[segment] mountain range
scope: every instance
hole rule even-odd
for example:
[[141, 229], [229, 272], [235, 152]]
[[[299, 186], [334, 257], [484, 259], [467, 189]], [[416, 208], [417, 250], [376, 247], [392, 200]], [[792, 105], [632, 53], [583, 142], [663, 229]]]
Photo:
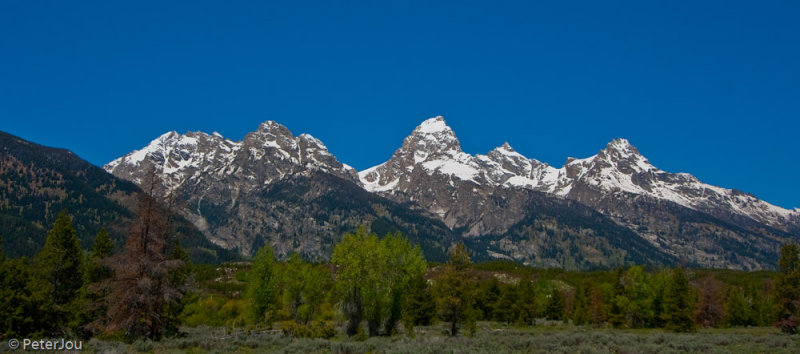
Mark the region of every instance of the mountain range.
[[306, 134], [296, 136], [277, 122], [267, 121], [237, 142], [217, 134], [168, 132], [141, 148], [106, 164], [103, 168], [117, 177], [139, 184], [148, 168], [156, 167], [164, 187], [185, 202], [181, 212], [214, 244], [249, 256], [264, 243], [270, 243], [281, 256], [296, 251], [311, 259], [326, 259], [342, 234], [364, 224], [377, 233], [400, 231], [422, 246], [429, 259], [441, 261], [456, 241], [467, 243], [475, 260], [505, 259], [537, 266], [579, 269], [616, 266], [631, 263], [659, 265], [681, 264], [704, 267], [743, 269], [766, 269], [774, 267], [780, 245], [797, 240], [800, 233], [800, 210], [785, 210], [742, 192], [706, 184], [686, 173], [670, 173], [657, 168], [625, 139], [615, 139], [595, 155], [584, 159], [569, 158], [560, 169], [521, 155], [506, 143], [482, 156], [463, 152], [456, 135], [441, 116], [422, 121], [385, 163], [359, 172], [336, 159], [320, 140]]
[[[80, 158], [68, 150], [42, 146], [0, 131], [0, 234], [3, 252], [12, 257], [32, 256], [42, 248], [47, 232], [52, 226], [59, 212], [65, 210], [72, 218], [73, 226], [83, 248], [88, 250], [101, 227], [107, 229], [117, 249], [121, 249], [130, 222], [134, 219], [138, 196], [143, 191], [133, 183], [116, 177]], [[192, 260], [198, 262], [215, 262], [238, 259], [236, 254], [213, 244], [189, 222], [179, 217], [174, 224], [180, 243], [187, 249]]]

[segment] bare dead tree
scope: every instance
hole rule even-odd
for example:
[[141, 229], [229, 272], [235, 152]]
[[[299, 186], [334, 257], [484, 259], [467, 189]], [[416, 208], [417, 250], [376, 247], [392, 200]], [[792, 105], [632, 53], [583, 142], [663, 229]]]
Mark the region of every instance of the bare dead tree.
[[151, 168], [142, 184], [145, 193], [140, 194], [135, 219], [130, 228], [123, 252], [111, 257], [109, 264], [115, 269], [115, 276], [111, 283], [111, 293], [108, 310], [108, 331], [123, 331], [131, 338], [143, 338], [158, 339], [163, 335], [167, 322], [167, 308], [180, 300], [183, 294], [181, 290], [183, 284], [175, 284], [171, 272], [183, 266], [183, 261], [169, 258], [169, 248], [175, 236], [172, 227], [171, 212], [172, 196], [162, 190], [156, 171]]

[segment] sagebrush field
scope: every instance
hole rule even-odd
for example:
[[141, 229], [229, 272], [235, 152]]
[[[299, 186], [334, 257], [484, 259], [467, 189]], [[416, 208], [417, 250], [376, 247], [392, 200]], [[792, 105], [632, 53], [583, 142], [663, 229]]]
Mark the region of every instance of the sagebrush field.
[[290, 338], [278, 332], [227, 333], [225, 329], [202, 327], [188, 329], [184, 337], [165, 339], [159, 342], [139, 341], [129, 344], [94, 339], [87, 343], [89, 352], [118, 353], [139, 351], [146, 352], [169, 353], [187, 352], [192, 353], [226, 353], [230, 352], [251, 353], [405, 353], [502, 353], [506, 352], [579, 353], [680, 353], [688, 352], [717, 353], [797, 353], [800, 349], [800, 337], [783, 335], [777, 328], [764, 327], [717, 329], [702, 329], [694, 333], [672, 333], [657, 329], [630, 330], [604, 329], [566, 325], [542, 320], [536, 327], [521, 327], [507, 326], [493, 322], [480, 322], [475, 337], [449, 337], [444, 324], [415, 328], [415, 338], [403, 335], [390, 337], [350, 338], [340, 336], [329, 339]]

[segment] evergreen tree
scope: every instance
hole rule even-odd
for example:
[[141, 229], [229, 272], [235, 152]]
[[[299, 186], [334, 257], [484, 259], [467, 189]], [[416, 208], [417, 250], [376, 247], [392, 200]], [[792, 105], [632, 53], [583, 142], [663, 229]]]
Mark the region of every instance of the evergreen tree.
[[247, 297], [250, 302], [251, 317], [256, 324], [268, 323], [268, 311], [273, 307], [276, 297], [276, 290], [277, 286], [276, 281], [274, 252], [270, 244], [266, 244], [257, 251], [253, 261], [252, 267], [248, 273], [247, 293]]
[[514, 307], [516, 313], [517, 313], [516, 320], [525, 324], [532, 325], [534, 324], [536, 316], [536, 304], [534, 288], [532, 282], [527, 279], [523, 279], [517, 286], [517, 301]]
[[113, 252], [113, 244], [108, 233], [105, 228], [101, 228], [96, 236], [89, 256], [89, 260], [87, 265], [86, 282], [91, 283], [96, 283], [106, 279], [110, 278], [114, 270], [102, 261], [111, 256]]
[[0, 256], [3, 260], [0, 264], [0, 308], [4, 312], [0, 316], [0, 340], [6, 340], [10, 338], [31, 337], [42, 337], [44, 329], [49, 328], [49, 324], [43, 322], [44, 318], [39, 313], [39, 304], [34, 299], [29, 286], [33, 276], [29, 266], [24, 258], [18, 259], [6, 259], [0, 252]]
[[476, 327], [474, 309], [474, 283], [469, 279], [468, 272], [471, 263], [466, 248], [463, 243], [458, 243], [452, 251], [448, 262], [444, 267], [443, 273], [437, 281], [434, 288], [437, 300], [437, 307], [440, 317], [445, 321], [450, 323], [450, 336], [456, 336], [462, 326], [466, 327], [470, 335], [474, 334]]
[[502, 285], [500, 288], [500, 295], [494, 305], [493, 313], [494, 315], [494, 320], [504, 322], [510, 324], [517, 320], [518, 316], [516, 305], [519, 300], [518, 291], [517, 287], [512, 285]]
[[765, 295], [755, 283], [751, 283], [746, 287], [745, 296], [750, 300], [750, 311], [752, 315], [752, 325], [757, 326], [766, 326], [772, 324], [771, 316], [773, 307], [769, 297]]
[[654, 295], [649, 277], [642, 266], [632, 266], [625, 274], [623, 278], [624, 296], [626, 300], [624, 307], [625, 321], [627, 326], [633, 328], [642, 328], [651, 323], [654, 316], [653, 306], [652, 306]]
[[664, 322], [662, 316], [664, 309], [664, 296], [671, 273], [669, 270], [662, 270], [651, 277], [651, 285], [654, 295], [653, 300], [651, 305], [653, 313], [653, 317], [649, 326], [657, 328], [660, 327], [664, 327]]
[[[148, 193], [140, 193], [136, 214], [136, 218], [132, 224], [123, 251], [111, 257], [109, 264], [114, 264], [114, 277], [111, 283], [110, 303], [108, 310], [109, 320], [108, 331], [123, 331], [130, 339], [137, 338], [159, 339], [169, 327], [169, 310], [176, 302], [180, 302], [183, 295], [183, 284], [174, 284], [173, 271], [182, 267], [185, 262], [171, 257], [170, 244], [174, 237], [171, 224], [169, 203], [164, 207], [156, 191], [159, 184], [155, 170], [150, 170], [145, 184]], [[169, 202], [171, 197], [167, 196], [163, 199]]]
[[589, 320], [589, 305], [590, 289], [584, 282], [577, 287], [575, 291], [574, 302], [573, 308], [572, 315], [573, 324], [580, 326], [587, 324]]
[[744, 294], [740, 288], [735, 286], [730, 288], [726, 296], [725, 309], [726, 314], [725, 321], [728, 326], [748, 326], [751, 322], [751, 309]]
[[470, 267], [471, 267], [471, 261], [466, 246], [462, 243], [458, 242], [455, 246], [451, 252], [447, 264], [455, 269], [459, 271], [463, 271]]
[[797, 244], [790, 244], [782, 247], [778, 264], [779, 268], [779, 273], [776, 278], [775, 285], [775, 317], [778, 319], [776, 325], [785, 333], [794, 334], [798, 332], [797, 328], [800, 323], [800, 257]]
[[410, 283], [405, 302], [404, 319], [404, 325], [407, 332], [412, 333], [413, 326], [417, 325], [422, 326], [426, 326], [431, 324], [436, 311], [436, 303], [428, 283], [423, 274], [420, 274], [413, 278]]
[[491, 320], [495, 318], [494, 313], [495, 304], [500, 296], [500, 285], [498, 279], [494, 277], [487, 281], [481, 282], [476, 290], [475, 301], [476, 314], [479, 320]]
[[564, 315], [565, 301], [563, 293], [554, 287], [548, 295], [545, 310], [545, 317], [549, 320], [564, 320]]
[[173, 262], [176, 262], [175, 266], [168, 270], [169, 282], [175, 286], [175, 292], [178, 298], [175, 301], [171, 301], [166, 304], [165, 325], [164, 335], [173, 335], [178, 334], [180, 323], [180, 316], [185, 305], [184, 301], [187, 290], [186, 285], [191, 277], [189, 253], [180, 244], [177, 238], [173, 238], [170, 246], [168, 249], [168, 259]]
[[32, 280], [33, 294], [40, 304], [40, 313], [48, 327], [45, 331], [48, 335], [64, 334], [68, 329], [68, 323], [74, 309], [73, 302], [77, 299], [84, 281], [83, 253], [72, 225], [71, 217], [64, 211], [60, 211], [52, 228], [48, 233], [44, 247], [34, 258], [34, 276]]
[[614, 327], [617, 328], [624, 326], [626, 324], [625, 313], [628, 299], [624, 295], [625, 291], [623, 283], [624, 272], [622, 268], [618, 268], [615, 273], [615, 278], [616, 280], [613, 285], [611, 296], [609, 300], [608, 322]]
[[72, 327], [84, 338], [100, 332], [106, 327], [107, 297], [110, 292], [109, 283], [114, 275], [112, 267], [106, 264], [113, 251], [113, 245], [105, 228], [101, 228], [96, 236], [87, 262], [86, 269], [85, 283], [81, 291], [81, 299], [80, 310], [73, 320]]
[[692, 290], [688, 278], [685, 273], [680, 267], [675, 267], [672, 272], [666, 287], [663, 303], [664, 310], [661, 316], [664, 321], [666, 330], [680, 332], [695, 331], [695, 324], [692, 318], [692, 314], [694, 307], [694, 300]]

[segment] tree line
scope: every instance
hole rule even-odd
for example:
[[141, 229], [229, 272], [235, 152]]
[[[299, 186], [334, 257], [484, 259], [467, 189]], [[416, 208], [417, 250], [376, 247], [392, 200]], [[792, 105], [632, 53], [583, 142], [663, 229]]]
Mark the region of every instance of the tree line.
[[0, 322], [0, 337], [5, 338], [43, 338], [63, 336], [81, 338], [103, 335], [126, 340], [140, 338], [157, 339], [176, 332], [180, 325], [179, 318], [189, 276], [186, 266], [188, 255], [179, 245], [172, 228], [168, 206], [152, 190], [139, 195], [135, 221], [131, 224], [124, 248], [117, 253], [107, 231], [103, 228], [97, 233], [89, 253], [81, 249], [70, 215], [65, 211], [60, 212], [48, 233], [43, 248], [31, 259], [22, 258], [8, 259], [0, 252]]
[[429, 265], [419, 248], [397, 233], [390, 233], [381, 238], [362, 227], [344, 236], [334, 249], [330, 263], [308, 263], [295, 253], [279, 262], [269, 244], [261, 248], [243, 270], [231, 276], [231, 288], [223, 288], [227, 282], [214, 282], [216, 290], [196, 286], [201, 267], [189, 266], [186, 252], [180, 248], [172, 231], [167, 207], [150, 193], [140, 196], [137, 218], [130, 229], [124, 248], [115, 253], [107, 232], [100, 230], [89, 253], [81, 250], [68, 213], [59, 214], [41, 251], [32, 259], [7, 259], [0, 253], [0, 308], [4, 312], [0, 324], [2, 338], [70, 336], [81, 337], [101, 336], [123, 340], [154, 339], [177, 333], [180, 326], [205, 325], [235, 329], [276, 329], [295, 337], [371, 336], [414, 335], [414, 327], [444, 323], [450, 336], [475, 334], [477, 321], [495, 321], [520, 326], [532, 326], [545, 321], [562, 321], [581, 326], [628, 328], [662, 328], [673, 331], [692, 331], [699, 327], [752, 326], [776, 325], [785, 333], [796, 333], [800, 315], [800, 258], [796, 243], [782, 247], [776, 276], [766, 280], [732, 284], [679, 267], [654, 272], [638, 265], [613, 271], [578, 273], [577, 277], [546, 276], [516, 264], [473, 264], [463, 243], [454, 245], [445, 264]]

